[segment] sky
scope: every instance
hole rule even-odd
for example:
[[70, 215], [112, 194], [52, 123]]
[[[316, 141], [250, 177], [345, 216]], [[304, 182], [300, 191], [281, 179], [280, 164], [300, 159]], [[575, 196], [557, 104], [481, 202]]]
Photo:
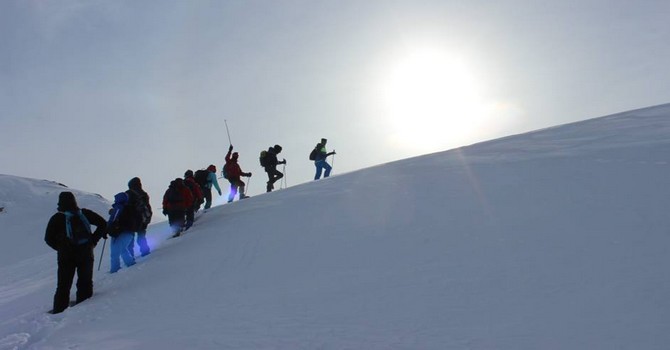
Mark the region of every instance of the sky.
[[315, 166], [307, 159], [310, 151], [321, 138], [329, 139], [327, 149], [336, 151], [333, 175], [370, 166], [541, 128], [670, 102], [669, 29], [670, 4], [666, 1], [416, 1], [137, 1], [7, 0], [0, 3], [0, 173], [57, 181], [111, 198], [134, 176], [140, 176], [156, 207], [171, 180], [189, 170], [214, 164], [220, 169], [230, 142], [240, 154], [241, 169], [254, 173], [248, 188], [251, 195], [263, 192], [266, 176], [257, 160], [259, 152], [275, 144], [283, 145], [287, 186], [312, 180]]
[[[43, 243], [43, 227], [54, 211], [43, 203], [56, 203], [60, 185], [0, 174], [0, 193], [12, 200], [0, 200], [3, 243], [0, 247], [0, 350], [94, 349], [98, 350], [137, 349], [357, 349], [496, 350], [575, 349], [604, 350], [619, 349], [666, 350], [670, 341], [670, 244], [668, 207], [670, 203], [670, 104], [659, 106], [515, 136], [377, 166], [212, 208], [206, 213], [199, 212], [194, 226], [174, 240], [165, 221], [148, 226], [147, 238], [152, 254], [110, 275], [109, 240], [95, 247], [94, 297], [56, 315], [48, 314], [56, 285], [56, 253]], [[75, 191], [79, 204], [97, 211], [109, 207], [101, 197]], [[423, 186], [414, 186], [417, 176], [424, 180]]]

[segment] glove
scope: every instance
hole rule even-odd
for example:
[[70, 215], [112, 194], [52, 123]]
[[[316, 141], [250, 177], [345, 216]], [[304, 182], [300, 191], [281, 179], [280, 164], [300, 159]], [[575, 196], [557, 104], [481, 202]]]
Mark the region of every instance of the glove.
[[233, 149], [233, 147], [232, 143], [229, 147], [229, 151], [230, 153]]
[[247, 176], [247, 177], [251, 177], [252, 175], [252, 174], [250, 171]]
[[219, 196], [223, 195], [222, 194], [222, 193], [219, 189], [218, 192]]
[[167, 216], [168, 214], [167, 210], [164, 209], [162, 212], [164, 216]]
[[286, 165], [287, 163], [285, 159], [283, 159], [282, 164]]

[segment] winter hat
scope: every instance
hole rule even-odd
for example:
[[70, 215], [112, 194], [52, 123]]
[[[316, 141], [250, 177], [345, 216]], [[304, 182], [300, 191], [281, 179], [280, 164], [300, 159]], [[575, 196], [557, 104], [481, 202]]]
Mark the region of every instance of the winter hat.
[[58, 211], [74, 211], [78, 209], [79, 209], [74, 195], [72, 192], [64, 191], [59, 194], [58, 209]]
[[118, 206], [122, 206], [126, 204], [127, 203], [129, 199], [128, 194], [124, 192], [119, 192], [121, 193], [117, 193], [114, 197], [114, 204]]
[[280, 153], [282, 151], [282, 147], [280, 145], [276, 145], [275, 144], [274, 149], [276, 153]]
[[216, 173], [216, 166], [212, 164], [207, 168], [208, 171]]
[[142, 189], [142, 186], [141, 181], [139, 177], [133, 177], [128, 183], [128, 188], [131, 189]]
[[238, 152], [234, 152], [233, 154], [232, 152], [232, 159], [237, 160], [239, 156]]
[[190, 169], [186, 171], [184, 175], [185, 178], [193, 177], [194, 176], [194, 172]]

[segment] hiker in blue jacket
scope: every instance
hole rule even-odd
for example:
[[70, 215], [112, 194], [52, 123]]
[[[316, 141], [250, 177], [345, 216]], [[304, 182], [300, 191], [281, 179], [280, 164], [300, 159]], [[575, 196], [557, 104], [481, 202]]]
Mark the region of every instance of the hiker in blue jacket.
[[335, 151], [328, 153], [325, 148], [328, 139], [322, 138], [320, 143], [317, 144], [315, 148], [316, 153], [314, 161], [316, 168], [315, 180], [321, 179], [320, 178], [324, 169], [325, 169], [324, 178], [329, 177], [332, 169], [331, 165], [326, 162], [326, 158], [331, 155], [335, 155], [336, 153]]
[[110, 273], [116, 273], [121, 267], [119, 262], [122, 258], [127, 268], [135, 264], [135, 259], [129, 249], [129, 246], [134, 237], [134, 235], [140, 225], [140, 221], [134, 211], [129, 196], [126, 192], [120, 192], [114, 196], [115, 201], [110, 212], [110, 217], [108, 221], [108, 233], [111, 238], [110, 254], [111, 258]]

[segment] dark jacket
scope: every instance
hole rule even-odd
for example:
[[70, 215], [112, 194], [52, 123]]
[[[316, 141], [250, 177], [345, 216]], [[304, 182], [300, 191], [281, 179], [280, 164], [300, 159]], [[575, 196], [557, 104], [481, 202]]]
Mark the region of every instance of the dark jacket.
[[150, 201], [149, 195], [145, 191], [141, 189], [130, 189], [125, 192], [129, 198], [129, 204], [133, 209], [135, 216], [135, 230], [145, 230], [151, 221], [152, 215], [152, 209], [149, 201]]
[[279, 163], [278, 159], [277, 158], [277, 153], [273, 147], [269, 147], [271, 148], [268, 148], [265, 160], [265, 165], [266, 163], [265, 169], [276, 169], [276, 167]]
[[[66, 218], [64, 212], [58, 212], [51, 217], [47, 226], [45, 237], [45, 242], [53, 249], [60, 252], [66, 250], [72, 249], [78, 245], [71, 241], [67, 238], [66, 223]], [[79, 246], [84, 246], [91, 247], [95, 245], [103, 235], [107, 226], [104, 218], [89, 209], [83, 208], [81, 210], [84, 215], [91, 225], [96, 226], [96, 230], [91, 233], [90, 241], [85, 244], [80, 244]]]
[[135, 206], [138, 217], [138, 230], [145, 230], [151, 221], [152, 215], [153, 214], [148, 193], [143, 190], [141, 182], [139, 178], [136, 177], [131, 179], [128, 184], [129, 190], [126, 191], [129, 197], [130, 203], [137, 203]]
[[131, 232], [135, 232], [140, 229], [141, 222], [135, 210], [134, 205], [131, 201], [131, 196], [125, 192], [121, 192], [115, 195], [115, 201], [110, 212], [110, 216], [108, 222], [109, 229], [108, 232], [111, 236], [116, 237], [121, 233]]
[[320, 143], [318, 143], [315, 148], [316, 148], [317, 152], [315, 158], [315, 162], [321, 161], [325, 160], [328, 156], [336, 154], [333, 152], [328, 153], [324, 144]]

